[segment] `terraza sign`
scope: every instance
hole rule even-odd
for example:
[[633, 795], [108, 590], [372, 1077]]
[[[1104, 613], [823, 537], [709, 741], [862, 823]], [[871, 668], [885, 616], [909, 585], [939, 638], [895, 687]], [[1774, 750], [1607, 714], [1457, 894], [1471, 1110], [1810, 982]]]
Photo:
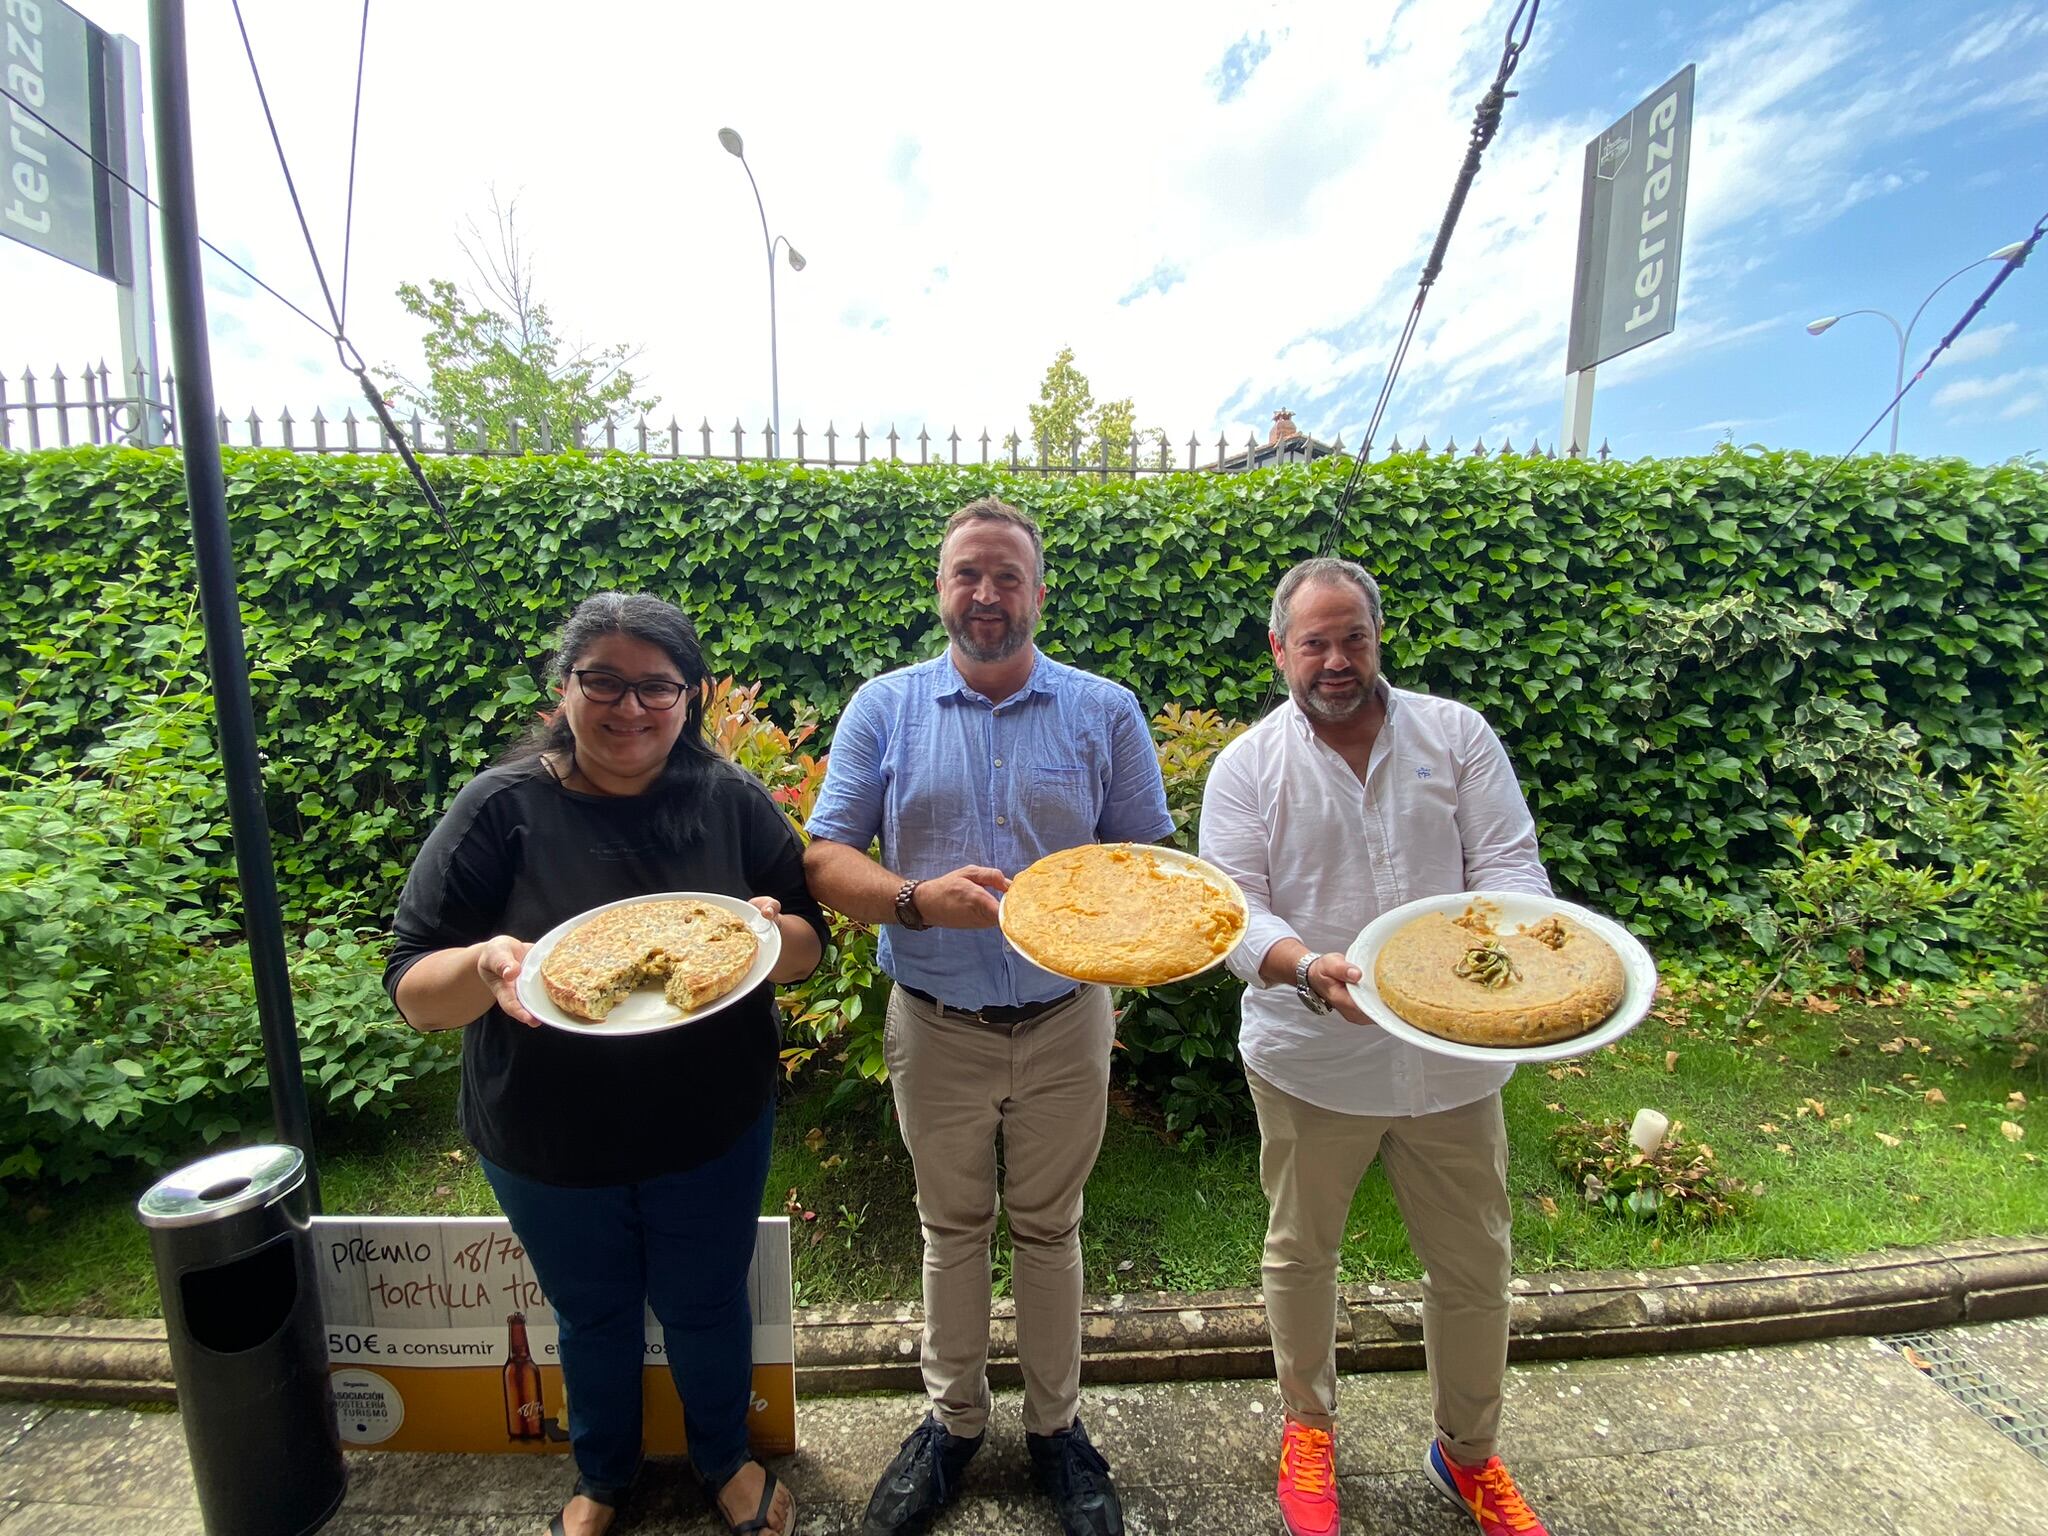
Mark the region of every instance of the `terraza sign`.
[[[59, 0], [3, 0], [4, 43], [5, 131], [0, 134], [0, 233], [89, 271], [125, 284], [130, 278], [125, 224], [115, 182], [94, 164], [94, 159], [123, 171], [115, 130], [122, 94], [117, 51], [109, 47], [108, 35]], [[90, 158], [72, 144], [90, 149]]]
[[1689, 165], [1695, 67], [1689, 65], [1586, 146], [1579, 244], [1567, 372], [1580, 372], [1673, 330]]

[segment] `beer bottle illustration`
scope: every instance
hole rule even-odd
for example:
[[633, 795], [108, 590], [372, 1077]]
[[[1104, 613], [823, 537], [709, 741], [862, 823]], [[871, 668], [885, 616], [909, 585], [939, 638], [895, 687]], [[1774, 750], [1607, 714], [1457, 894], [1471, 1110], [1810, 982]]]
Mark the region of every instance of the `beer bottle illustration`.
[[512, 1441], [539, 1441], [544, 1438], [543, 1421], [542, 1380], [540, 1370], [531, 1355], [523, 1312], [508, 1316], [508, 1360], [502, 1374], [504, 1404], [508, 1436]]

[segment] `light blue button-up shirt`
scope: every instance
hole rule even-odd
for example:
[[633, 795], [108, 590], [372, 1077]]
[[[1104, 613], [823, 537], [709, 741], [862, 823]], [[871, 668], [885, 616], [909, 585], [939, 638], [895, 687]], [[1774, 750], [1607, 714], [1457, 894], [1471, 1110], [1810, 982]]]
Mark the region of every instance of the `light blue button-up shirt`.
[[[868, 681], [851, 699], [834, 733], [825, 780], [806, 828], [811, 836], [866, 849], [879, 836], [883, 864], [908, 878], [929, 879], [969, 864], [992, 866], [1012, 877], [1043, 855], [1090, 842], [1160, 841], [1172, 831], [1161, 774], [1145, 716], [1130, 689], [1038, 654], [1026, 686], [997, 705], [967, 685], [948, 654]], [[957, 1007], [969, 1009], [1047, 1001], [1071, 990], [1073, 983], [1024, 960], [995, 929], [911, 931], [892, 923], [881, 930], [879, 962], [898, 981]]]

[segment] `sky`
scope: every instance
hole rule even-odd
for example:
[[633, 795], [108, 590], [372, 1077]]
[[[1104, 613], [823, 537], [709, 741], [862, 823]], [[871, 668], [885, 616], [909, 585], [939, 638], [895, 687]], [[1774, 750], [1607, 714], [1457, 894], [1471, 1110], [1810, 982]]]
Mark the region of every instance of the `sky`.
[[[513, 202], [540, 296], [569, 338], [632, 345], [655, 425], [758, 433], [770, 414], [769, 298], [762, 225], [745, 170], [716, 140], [721, 126], [741, 133], [770, 225], [807, 259], [774, 283], [783, 434], [953, 432], [976, 458], [981, 434], [1021, 430], [1053, 355], [1070, 346], [1099, 399], [1126, 397], [1177, 446], [1265, 435], [1278, 408], [1319, 437], [1359, 443], [1514, 6], [1462, 0], [1035, 7], [589, 4], [371, 6], [348, 267], [348, 333], [371, 365], [418, 378], [420, 327], [394, 298], [401, 281], [474, 280], [458, 237]], [[1687, 63], [1697, 64], [1697, 109], [1675, 331], [1598, 369], [1591, 432], [1625, 457], [1701, 453], [1722, 442], [1845, 452], [1890, 401], [1899, 340], [1883, 318], [1856, 314], [1815, 338], [1805, 322], [1859, 308], [1907, 319], [1945, 277], [2028, 233], [2048, 209], [2048, 13], [2027, 0], [1552, 1], [1543, 7], [1378, 440], [1557, 442], [1585, 143]], [[316, 316], [325, 313], [229, 8], [206, 0], [188, 7], [199, 217], [205, 236]], [[2048, 450], [2048, 240], [1903, 405], [1900, 450], [1992, 462]], [[243, 13], [316, 243], [339, 292], [360, 7], [244, 0]], [[207, 295], [216, 395], [229, 417], [338, 414], [359, 400], [329, 338], [209, 257]], [[112, 287], [13, 241], [0, 240], [0, 371], [9, 378], [120, 356]], [[1941, 287], [1913, 330], [1911, 371], [1996, 272], [1986, 264]], [[148, 44], [143, 0], [77, 0], [90, 20]]]

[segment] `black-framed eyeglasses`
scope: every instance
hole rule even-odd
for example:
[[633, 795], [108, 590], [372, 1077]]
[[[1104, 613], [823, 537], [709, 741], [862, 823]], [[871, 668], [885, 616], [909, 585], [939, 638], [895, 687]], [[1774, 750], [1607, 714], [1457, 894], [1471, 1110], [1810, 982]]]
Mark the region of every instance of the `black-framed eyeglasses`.
[[674, 707], [685, 691], [684, 685], [668, 679], [654, 678], [632, 683], [612, 672], [590, 669], [578, 669], [570, 672], [584, 696], [596, 703], [617, 704], [630, 691], [635, 695], [642, 707], [652, 711], [665, 711]]

